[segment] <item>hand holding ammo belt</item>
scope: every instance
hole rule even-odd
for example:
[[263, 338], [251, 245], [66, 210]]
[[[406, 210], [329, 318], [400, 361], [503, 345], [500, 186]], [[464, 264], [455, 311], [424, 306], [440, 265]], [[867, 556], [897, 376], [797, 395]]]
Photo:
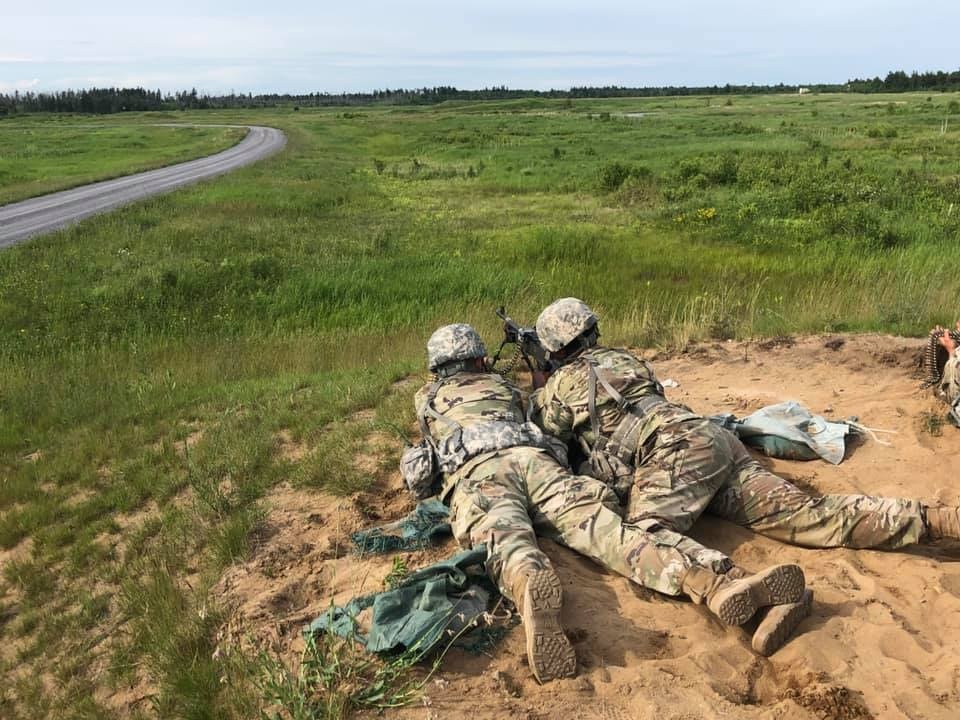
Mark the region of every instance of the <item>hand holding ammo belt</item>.
[[940, 339], [942, 335], [949, 334], [955, 344], [960, 345], [960, 330], [945, 329], [938, 326], [930, 331], [922, 360], [924, 376], [921, 388], [937, 387], [943, 378], [945, 367], [950, 357], [949, 351], [941, 344]]
[[935, 395], [949, 405], [948, 418], [953, 425], [960, 427], [960, 380], [957, 375], [958, 362], [956, 349], [951, 352], [942, 340], [942, 336], [949, 335], [948, 345], [952, 348], [960, 347], [960, 322], [956, 329], [945, 329], [938, 326], [930, 332], [923, 358], [924, 379], [921, 388], [932, 387]]

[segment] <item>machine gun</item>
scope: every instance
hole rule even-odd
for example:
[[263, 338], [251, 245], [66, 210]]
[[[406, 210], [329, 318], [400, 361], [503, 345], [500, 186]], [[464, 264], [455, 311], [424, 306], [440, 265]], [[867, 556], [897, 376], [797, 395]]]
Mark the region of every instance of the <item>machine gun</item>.
[[[493, 358], [494, 368], [501, 372], [507, 373], [513, 369], [521, 356], [532, 374], [534, 371], [549, 372], [554, 369], [554, 365], [547, 357], [547, 352], [540, 343], [535, 328], [520, 326], [506, 314], [505, 309], [502, 305], [494, 312], [503, 322], [504, 338]], [[505, 345], [513, 344], [515, 348], [514, 354], [505, 368], [495, 368]]]
[[949, 333], [955, 344], [960, 345], [960, 330], [938, 328], [931, 331], [929, 335], [922, 362], [924, 374], [924, 382], [920, 385], [922, 389], [938, 385], [943, 378], [944, 369], [949, 357], [948, 351], [939, 343], [939, 339], [944, 333]]

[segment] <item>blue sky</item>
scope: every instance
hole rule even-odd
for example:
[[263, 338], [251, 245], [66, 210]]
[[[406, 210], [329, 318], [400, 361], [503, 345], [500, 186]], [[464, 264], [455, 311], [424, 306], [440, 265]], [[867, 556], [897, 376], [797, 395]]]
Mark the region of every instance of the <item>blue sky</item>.
[[168, 0], [131, 10], [132, 0], [43, 1], [28, 3], [0, 0], [0, 92], [106, 86], [142, 86], [167, 92], [194, 87], [203, 92], [334, 92], [445, 85], [471, 89], [494, 85], [532, 89], [566, 88], [576, 85], [683, 85], [842, 82], [852, 77], [883, 76], [890, 70], [955, 70], [960, 68], [960, 3], [928, 0], [905, 2], [846, 0], [781, 3], [750, 0], [657, 2], [530, 0], [467, 2], [431, 0], [315, 2], [201, 1]]

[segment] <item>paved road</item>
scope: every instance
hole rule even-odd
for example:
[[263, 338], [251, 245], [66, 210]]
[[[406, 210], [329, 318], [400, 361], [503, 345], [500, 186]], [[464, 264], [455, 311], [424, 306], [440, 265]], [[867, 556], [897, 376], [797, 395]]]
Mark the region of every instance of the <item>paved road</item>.
[[57, 229], [95, 214], [105, 212], [147, 197], [159, 194], [242, 167], [279, 152], [285, 145], [286, 137], [280, 130], [250, 125], [248, 134], [240, 143], [218, 154], [154, 170], [96, 183], [19, 202], [0, 207], [0, 250], [34, 236]]

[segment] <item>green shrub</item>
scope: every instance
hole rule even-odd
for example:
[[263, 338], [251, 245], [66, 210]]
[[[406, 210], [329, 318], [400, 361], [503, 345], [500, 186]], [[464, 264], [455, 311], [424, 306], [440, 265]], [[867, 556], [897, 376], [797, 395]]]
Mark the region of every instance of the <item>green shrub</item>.
[[881, 138], [890, 139], [898, 137], [898, 132], [896, 128], [888, 125], [875, 125], [867, 129], [866, 133], [868, 137], [877, 139]]
[[599, 183], [600, 189], [607, 192], [611, 192], [619, 189], [628, 178], [632, 177], [642, 180], [652, 177], [652, 173], [648, 167], [642, 166], [635, 166], [618, 161], [613, 161], [602, 166], [599, 171]]

